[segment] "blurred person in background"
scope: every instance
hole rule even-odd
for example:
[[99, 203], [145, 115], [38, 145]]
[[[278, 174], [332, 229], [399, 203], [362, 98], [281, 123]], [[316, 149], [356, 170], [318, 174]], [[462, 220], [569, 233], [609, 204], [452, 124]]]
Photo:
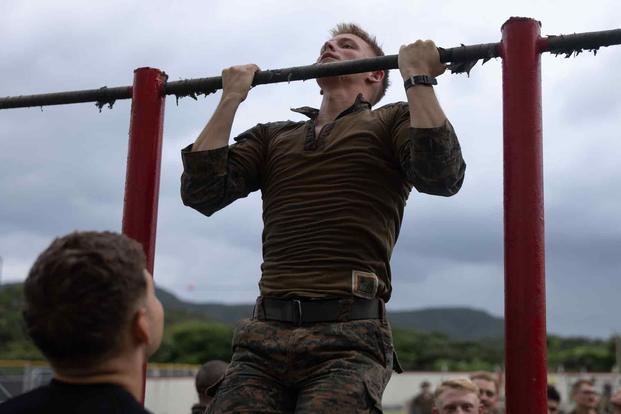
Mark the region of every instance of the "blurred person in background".
[[612, 396], [610, 399], [609, 404], [610, 409], [612, 414], [621, 414], [621, 389], [618, 389]]
[[193, 414], [203, 414], [213, 399], [213, 393], [210, 394], [210, 388], [217, 384], [221, 379], [222, 381], [228, 365], [226, 362], [219, 360], [211, 360], [202, 365], [195, 378], [195, 386], [198, 396], [199, 402], [193, 405], [191, 412]]
[[562, 414], [560, 408], [561, 398], [560, 394], [556, 388], [552, 385], [547, 385], [547, 394], [548, 414]]
[[598, 414], [599, 395], [595, 389], [593, 381], [589, 379], [580, 379], [574, 383], [572, 387], [571, 396], [575, 403], [575, 407], [569, 414]]
[[415, 398], [411, 401], [408, 413], [411, 414], [431, 414], [433, 407], [433, 394], [431, 391], [431, 384], [427, 381], [423, 381], [420, 386], [421, 392], [414, 397]]
[[612, 385], [609, 383], [605, 383], [603, 388], [598, 407], [598, 412], [601, 414], [609, 414], [613, 411], [610, 406], [610, 401], [612, 394]]
[[499, 396], [499, 383], [496, 375], [490, 372], [480, 371], [472, 374], [470, 378], [479, 389], [479, 396], [482, 408], [482, 414], [501, 414], [498, 406]]
[[434, 393], [434, 404], [432, 414], [483, 414], [483, 406], [480, 404], [478, 387], [470, 380], [466, 378], [454, 378], [442, 382], [436, 389]]

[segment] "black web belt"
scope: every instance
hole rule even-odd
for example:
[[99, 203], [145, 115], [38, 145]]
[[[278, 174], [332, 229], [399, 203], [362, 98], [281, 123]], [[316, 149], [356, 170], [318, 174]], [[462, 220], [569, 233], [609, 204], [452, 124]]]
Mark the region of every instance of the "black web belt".
[[364, 299], [355, 297], [335, 299], [282, 299], [259, 296], [256, 302], [253, 313], [253, 319], [265, 321], [275, 321], [289, 323], [298, 325], [325, 322], [341, 322], [366, 319], [384, 319], [385, 312], [384, 301], [378, 298]]

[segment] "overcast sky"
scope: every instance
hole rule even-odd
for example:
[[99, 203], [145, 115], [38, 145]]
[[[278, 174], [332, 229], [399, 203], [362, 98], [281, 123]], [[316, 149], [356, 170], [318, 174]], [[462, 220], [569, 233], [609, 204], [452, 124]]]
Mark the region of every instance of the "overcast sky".
[[[484, 1], [328, 1], [107, 1], [103, 2], [3, 0], [0, 4], [0, 96], [6, 96], [129, 85], [135, 68], [149, 66], [165, 70], [171, 80], [218, 75], [223, 67], [252, 62], [266, 69], [312, 64], [330, 28], [340, 21], [357, 22], [379, 38], [387, 54], [397, 53], [399, 45], [427, 37], [444, 47], [500, 41], [500, 27], [511, 15], [540, 19], [543, 35], [621, 28], [621, 7], [616, 0], [570, 1], [520, 1], [516, 3]], [[621, 292], [621, 165], [621, 102], [621, 49], [620, 45], [568, 59], [547, 55], [542, 56], [548, 331], [564, 335], [606, 336], [621, 331], [618, 296]], [[394, 290], [389, 306], [394, 310], [444, 306], [472, 306], [502, 317], [504, 297], [502, 230], [502, 121], [501, 60], [493, 60], [465, 75], [443, 74], [435, 91], [458, 133], [468, 168], [462, 192], [448, 199], [413, 192], [407, 205], [401, 235], [392, 259]], [[0, 255], [3, 261], [2, 282], [23, 280], [36, 255], [56, 236], [77, 229], [120, 230], [126, 161], [130, 101], [121, 101], [101, 113], [91, 104], [0, 111]], [[261, 257], [261, 206], [259, 193], [238, 201], [209, 219], [182, 205], [179, 197], [180, 149], [193, 141], [217, 104], [219, 94], [195, 100], [167, 98], [155, 273], [155, 282], [187, 300], [250, 304], [257, 294]], [[259, 122], [303, 118], [288, 108], [321, 103], [315, 81], [256, 87], [238, 112], [233, 130], [235, 135]], [[394, 82], [381, 104], [406, 99], [396, 72], [392, 72]]]

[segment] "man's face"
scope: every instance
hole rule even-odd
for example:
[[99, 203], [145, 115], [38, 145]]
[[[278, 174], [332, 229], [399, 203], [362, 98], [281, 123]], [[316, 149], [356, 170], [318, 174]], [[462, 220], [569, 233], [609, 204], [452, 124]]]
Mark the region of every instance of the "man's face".
[[554, 400], [548, 400], [548, 414], [558, 414], [559, 412], [559, 402]]
[[480, 379], [474, 379], [473, 381], [479, 389], [479, 396], [483, 410], [482, 409], [483, 414], [487, 414], [492, 412], [496, 407], [498, 399], [498, 394], [496, 388], [496, 386], [494, 382], [478, 378]]
[[[346, 33], [337, 35], [325, 42], [320, 50], [319, 56], [316, 62], [319, 64], [350, 60], [369, 58], [376, 56], [370, 45], [366, 43], [363, 39], [355, 35]], [[351, 81], [357, 81], [364, 82], [371, 77], [376, 78], [383, 75], [382, 71], [362, 73], [335, 77], [317, 78], [317, 83], [323, 90], [330, 87], [332, 80], [337, 79], [347, 79]], [[381, 88], [382, 84], [379, 82], [377, 88]], [[373, 97], [367, 96], [367, 100]]]
[[574, 395], [574, 400], [577, 406], [583, 408], [596, 408], [598, 404], [599, 400], [598, 393], [594, 389], [592, 385], [587, 383], [582, 383]]
[[349, 60], [367, 58], [376, 56], [368, 44], [362, 39], [355, 35], [346, 33], [337, 35], [324, 43], [320, 51], [317, 63], [325, 63], [342, 60]]
[[433, 411], [433, 414], [481, 414], [482, 412], [478, 396], [474, 393], [466, 390], [449, 389], [444, 391], [437, 397]]

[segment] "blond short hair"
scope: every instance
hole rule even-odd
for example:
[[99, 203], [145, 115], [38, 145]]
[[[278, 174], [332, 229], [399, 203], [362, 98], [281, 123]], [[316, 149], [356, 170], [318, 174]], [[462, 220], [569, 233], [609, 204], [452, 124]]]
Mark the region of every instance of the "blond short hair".
[[[378, 43], [375, 37], [371, 35], [366, 31], [356, 24], [352, 23], [340, 23], [329, 32], [334, 37], [341, 34], [351, 34], [361, 38], [364, 42], [368, 44], [376, 56], [385, 56], [384, 52]], [[389, 71], [385, 70], [381, 88], [370, 104], [374, 105], [383, 98], [389, 85]]]
[[479, 390], [476, 384], [467, 378], [463, 377], [464, 378], [454, 378], [443, 381], [436, 389], [434, 393], [434, 404], [438, 407], [437, 403], [442, 393], [450, 389], [453, 390], [458, 390], [473, 393], [478, 397], [479, 393]]

